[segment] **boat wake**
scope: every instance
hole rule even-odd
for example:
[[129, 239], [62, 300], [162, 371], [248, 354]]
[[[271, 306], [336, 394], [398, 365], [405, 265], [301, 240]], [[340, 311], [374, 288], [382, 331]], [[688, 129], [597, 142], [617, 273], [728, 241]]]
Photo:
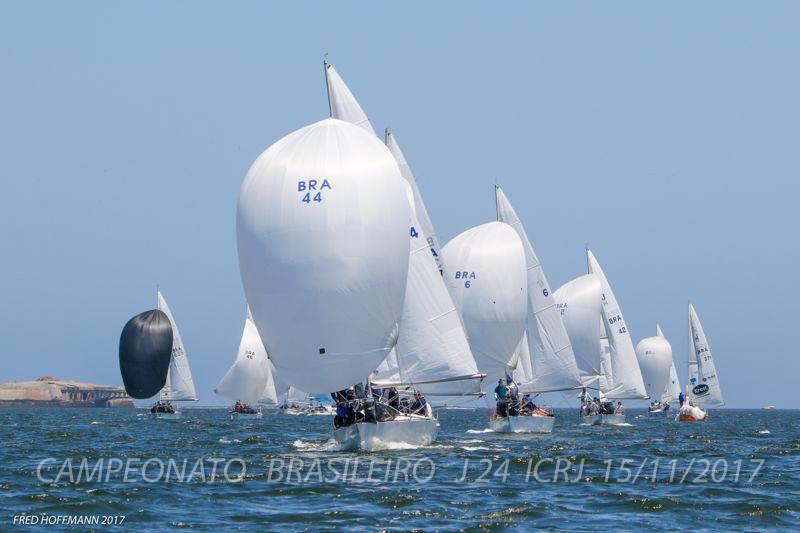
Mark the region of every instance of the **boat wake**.
[[772, 433], [770, 431], [765, 429], [766, 430], [761, 430], [757, 433], [764, 435], [768, 435]]
[[314, 452], [323, 451], [339, 451], [343, 448], [333, 439], [322, 441], [305, 441], [298, 439], [292, 442], [292, 446], [297, 450]]
[[477, 430], [471, 429], [466, 431], [467, 434], [476, 434], [493, 433], [494, 431], [495, 430], [488, 428], [484, 428], [486, 429]]

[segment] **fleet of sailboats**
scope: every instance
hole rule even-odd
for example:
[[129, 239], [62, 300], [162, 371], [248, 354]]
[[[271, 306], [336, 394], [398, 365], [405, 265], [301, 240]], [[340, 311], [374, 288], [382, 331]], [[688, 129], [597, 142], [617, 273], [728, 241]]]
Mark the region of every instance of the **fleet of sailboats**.
[[[693, 305], [689, 305], [689, 352], [686, 391], [683, 395], [670, 344], [657, 324], [655, 334], [634, 345], [619, 304], [607, 278], [592, 251], [586, 250], [588, 272], [553, 291], [523, 224], [503, 190], [495, 186], [496, 220], [468, 229], [442, 247], [413, 172], [392, 131], [379, 140], [368, 117], [338, 72], [324, 61], [329, 117], [297, 130], [274, 143], [255, 160], [243, 181], [237, 207], [237, 241], [240, 272], [248, 306], [242, 336], [234, 361], [214, 391], [236, 405], [230, 416], [260, 418], [260, 405], [278, 407], [287, 414], [336, 414], [332, 438], [344, 449], [376, 450], [391, 444], [428, 445], [436, 439], [440, 424], [425, 396], [481, 397], [493, 404], [492, 391], [502, 391], [488, 423], [495, 432], [533, 433], [553, 431], [556, 419], [551, 412], [534, 405], [540, 394], [559, 392], [572, 397], [580, 392], [583, 423], [620, 425], [626, 420], [620, 400], [651, 400], [650, 413], [668, 411], [670, 402], [681, 401], [678, 420], [707, 420], [706, 408], [724, 405], [710, 346]], [[154, 413], [159, 417], [181, 416], [171, 403], [198, 400], [187, 356], [177, 325], [162, 293], [157, 291], [157, 309], [137, 316], [126, 325], [120, 344], [120, 363], [127, 386], [141, 394], [162, 384]], [[306, 390], [330, 392], [337, 409], [314, 403]], [[168, 368], [165, 349], [171, 341]]]

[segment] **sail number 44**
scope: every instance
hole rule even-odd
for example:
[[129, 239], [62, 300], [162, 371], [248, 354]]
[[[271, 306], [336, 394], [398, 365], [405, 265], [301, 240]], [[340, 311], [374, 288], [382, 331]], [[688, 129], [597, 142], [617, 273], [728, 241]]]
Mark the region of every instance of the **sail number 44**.
[[298, 180], [297, 192], [301, 194], [301, 202], [304, 203], [311, 204], [314, 202], [321, 203], [324, 197], [323, 192], [324, 190], [332, 190], [331, 182], [327, 179], [323, 178], [324, 179], [316, 179]]

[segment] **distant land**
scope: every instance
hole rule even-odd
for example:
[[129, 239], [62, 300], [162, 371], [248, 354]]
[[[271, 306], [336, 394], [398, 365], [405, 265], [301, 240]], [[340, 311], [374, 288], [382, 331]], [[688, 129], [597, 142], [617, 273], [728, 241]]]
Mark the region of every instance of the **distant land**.
[[0, 384], [0, 407], [134, 407], [133, 401], [122, 387], [105, 386], [60, 379], [50, 376], [43, 376], [34, 381], [26, 381], [20, 382], [10, 381]]

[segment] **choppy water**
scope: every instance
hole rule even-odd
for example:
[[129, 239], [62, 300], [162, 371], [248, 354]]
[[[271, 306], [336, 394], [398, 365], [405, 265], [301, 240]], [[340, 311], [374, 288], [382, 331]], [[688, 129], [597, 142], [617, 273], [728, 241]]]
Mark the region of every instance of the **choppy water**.
[[[0, 531], [13, 525], [14, 516], [26, 513], [32, 518], [125, 516], [123, 526], [160, 530], [180, 526], [202, 529], [318, 529], [334, 528], [422, 530], [488, 528], [528, 529], [532, 526], [577, 529], [683, 528], [753, 530], [800, 527], [800, 411], [714, 410], [707, 424], [680, 423], [630, 410], [624, 427], [581, 427], [574, 410], [556, 410], [559, 417], [552, 435], [510, 436], [486, 432], [486, 411], [439, 411], [442, 428], [437, 442], [430, 447], [369, 453], [340, 452], [329, 441], [329, 417], [297, 417], [268, 412], [261, 420], [230, 421], [220, 409], [186, 410], [181, 420], [155, 420], [141, 410], [49, 409], [0, 410]], [[167, 480], [159, 465], [172, 474]]]

